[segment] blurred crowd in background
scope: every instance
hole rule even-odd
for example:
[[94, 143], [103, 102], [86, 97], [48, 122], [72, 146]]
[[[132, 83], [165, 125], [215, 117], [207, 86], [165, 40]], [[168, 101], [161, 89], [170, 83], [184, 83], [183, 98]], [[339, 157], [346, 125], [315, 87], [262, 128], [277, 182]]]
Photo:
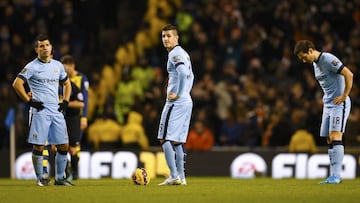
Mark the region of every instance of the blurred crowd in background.
[[187, 149], [208, 151], [213, 146], [230, 146], [267, 147], [288, 146], [291, 138], [296, 132], [305, 132], [313, 136], [317, 147], [326, 144], [318, 137], [322, 108], [322, 92], [314, 77], [311, 65], [301, 63], [292, 52], [294, 43], [301, 39], [311, 39], [318, 49], [336, 54], [354, 73], [354, 83], [351, 94], [352, 109], [344, 139], [347, 146], [360, 145], [360, 97], [358, 76], [360, 65], [360, 0], [345, 1], [327, 0], [312, 1], [268, 0], [141, 0], [137, 1], [65, 0], [0, 0], [0, 74], [1, 80], [0, 105], [1, 147], [8, 146], [9, 123], [5, 122], [9, 116], [10, 109], [15, 110], [17, 147], [26, 147], [27, 119], [27, 106], [18, 99], [11, 87], [12, 81], [25, 64], [35, 57], [33, 41], [38, 33], [47, 33], [53, 41], [54, 58], [59, 59], [67, 53], [75, 57], [78, 70], [86, 74], [90, 80], [89, 99], [89, 127], [84, 133], [82, 144], [83, 149], [97, 150], [108, 145], [116, 149], [136, 147], [146, 151], [151, 146], [159, 145], [156, 139], [159, 119], [165, 98], [166, 68], [167, 53], [161, 43], [161, 27], [168, 23], [178, 25], [181, 45], [190, 53], [196, 78], [192, 94], [195, 104]]

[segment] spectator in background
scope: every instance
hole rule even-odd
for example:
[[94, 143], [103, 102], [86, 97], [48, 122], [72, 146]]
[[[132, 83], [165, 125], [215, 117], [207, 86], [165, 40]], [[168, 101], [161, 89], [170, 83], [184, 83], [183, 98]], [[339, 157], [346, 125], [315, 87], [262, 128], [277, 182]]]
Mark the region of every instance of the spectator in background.
[[289, 145], [289, 152], [294, 153], [308, 153], [313, 154], [317, 152], [318, 151], [313, 135], [309, 133], [310, 132], [305, 129], [301, 128], [297, 130], [296, 130], [294, 134], [291, 137], [291, 139]]
[[274, 147], [279, 146], [286, 146], [289, 144], [291, 135], [294, 133], [294, 127], [292, 121], [292, 120], [288, 118], [291, 116], [287, 106], [285, 103], [286, 98], [282, 98], [279, 96], [275, 99], [275, 103], [273, 108], [273, 112], [270, 118], [269, 122], [263, 135], [263, 146], [270, 146]]
[[144, 92], [143, 87], [140, 81], [136, 80], [133, 79], [132, 75], [132, 71], [133, 71], [132, 67], [127, 66], [123, 68], [122, 73], [122, 79], [118, 84], [116, 88], [115, 99], [115, 113], [117, 120], [119, 124], [124, 125], [127, 119], [127, 117], [129, 113], [135, 106], [139, 106], [140, 104], [143, 100], [144, 96]]
[[221, 146], [235, 146], [239, 145], [240, 141], [245, 134], [246, 127], [246, 123], [244, 122], [239, 122], [237, 113], [235, 110], [229, 109], [228, 112], [227, 118], [223, 121], [220, 130], [219, 143], [217, 143]]
[[214, 145], [215, 140], [214, 137], [213, 133], [210, 128], [209, 129], [203, 120], [196, 120], [193, 125], [190, 129], [187, 141], [185, 145], [186, 149], [189, 151], [209, 151]]
[[149, 148], [149, 142], [147, 137], [145, 133], [145, 130], [142, 124], [143, 118], [141, 114], [137, 112], [133, 111], [130, 111], [127, 119], [127, 123], [123, 126], [122, 131], [121, 142], [122, 140], [122, 147], [137, 148], [143, 150], [148, 150]]
[[317, 152], [316, 142], [315, 141], [314, 136], [307, 128], [306, 122], [308, 114], [307, 116], [306, 112], [301, 108], [297, 108], [299, 109], [294, 109], [291, 116], [292, 123], [294, 127], [295, 132], [291, 136], [289, 146], [289, 152], [304, 153], [308, 153], [313, 154]]
[[360, 107], [356, 106], [355, 105], [352, 109], [352, 114], [350, 114], [348, 122], [346, 132], [347, 130], [346, 137], [344, 137], [345, 145], [346, 146], [356, 146], [356, 147], [360, 145], [360, 124], [359, 126], [360, 120]]
[[[9, 145], [9, 133], [11, 122], [13, 119], [9, 118], [13, 115], [11, 115], [16, 108], [16, 95], [10, 90], [11, 86], [6, 83], [2, 83], [1, 85], [0, 83], [0, 102], [1, 100], [0, 111], [0, 149], [4, 146], [8, 147]], [[9, 120], [9, 123], [5, 122]]]
[[152, 83], [155, 77], [155, 72], [154, 68], [150, 66], [148, 60], [147, 56], [143, 55], [138, 57], [138, 64], [133, 67], [132, 68], [131, 75], [132, 80], [137, 81], [139, 82], [144, 91], [150, 88], [150, 86]]
[[145, 101], [142, 106], [142, 114], [144, 118], [143, 121], [143, 125], [148, 136], [150, 146], [157, 146], [160, 144], [156, 137], [151, 136], [158, 133], [158, 122], [160, 118], [159, 112], [161, 111], [162, 107], [160, 102], [166, 97], [165, 93], [164, 88], [166, 82], [164, 77], [163, 72], [160, 68], [156, 67], [153, 71], [154, 73], [154, 79], [152, 80], [151, 87], [144, 92]]
[[107, 143], [115, 146], [116, 147], [120, 147], [121, 144], [122, 126], [117, 122], [115, 117], [113, 113], [113, 107], [109, 105], [108, 105], [104, 111], [103, 115], [100, 117], [96, 118], [92, 124], [88, 129], [87, 135], [88, 137], [88, 141], [92, 143], [94, 146], [94, 150], [99, 150], [100, 148], [100, 144], [103, 143]]
[[289, 119], [287, 114], [279, 114], [279, 115], [278, 119], [275, 125], [272, 129], [270, 138], [269, 142], [269, 146], [275, 147], [278, 146], [286, 146], [289, 144], [291, 136], [294, 132], [294, 128], [292, 123]]

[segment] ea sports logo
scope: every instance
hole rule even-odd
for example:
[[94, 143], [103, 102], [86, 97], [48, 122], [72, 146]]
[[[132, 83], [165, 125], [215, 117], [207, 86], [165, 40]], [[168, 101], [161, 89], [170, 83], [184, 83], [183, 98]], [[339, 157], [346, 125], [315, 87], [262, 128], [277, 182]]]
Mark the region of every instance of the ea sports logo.
[[265, 175], [266, 173], [267, 168], [266, 163], [263, 158], [258, 155], [254, 153], [245, 153], [240, 155], [234, 159], [231, 165], [231, 177], [234, 178], [252, 178], [259, 175]]
[[17, 179], [36, 179], [36, 177], [33, 166], [32, 161], [32, 152], [28, 152], [21, 155], [16, 159], [15, 168], [15, 174]]

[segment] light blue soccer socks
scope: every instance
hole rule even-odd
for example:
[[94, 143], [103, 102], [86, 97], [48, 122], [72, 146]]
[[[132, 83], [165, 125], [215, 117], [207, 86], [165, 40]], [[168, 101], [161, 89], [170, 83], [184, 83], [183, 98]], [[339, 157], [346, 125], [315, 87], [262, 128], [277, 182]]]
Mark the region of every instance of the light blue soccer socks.
[[176, 146], [175, 144], [176, 161], [175, 159], [176, 163], [177, 171], [180, 179], [182, 180], [185, 179], [185, 168], [186, 158], [186, 154], [184, 146], [184, 144], [177, 144]]
[[328, 152], [330, 161], [330, 174], [328, 178], [323, 181], [322, 181], [318, 184], [340, 184], [342, 181], [342, 179], [340, 175], [341, 174], [343, 158], [344, 156], [344, 146], [342, 141], [333, 141], [329, 146]]
[[330, 176], [333, 176], [334, 174], [334, 165], [333, 150], [333, 146], [334, 145], [330, 144], [328, 146], [328, 152], [330, 163]]
[[38, 151], [33, 149], [32, 154], [32, 161], [36, 176], [39, 181], [42, 177], [43, 171], [42, 165], [43, 163], [43, 156], [41, 151]]
[[162, 143], [162, 148], [164, 152], [166, 161], [170, 170], [171, 179], [172, 178], [176, 178], [178, 176], [177, 167], [176, 169], [175, 155], [175, 151], [174, 146], [171, 141], [164, 141], [166, 142]]
[[344, 156], [344, 146], [342, 141], [334, 141], [332, 142], [333, 146], [333, 161], [334, 165], [333, 170], [333, 175], [337, 177], [341, 177], [340, 175], [342, 168], [342, 164]]
[[63, 180], [64, 178], [64, 173], [66, 168], [67, 162], [67, 151], [62, 151], [58, 150], [55, 157], [55, 180]]

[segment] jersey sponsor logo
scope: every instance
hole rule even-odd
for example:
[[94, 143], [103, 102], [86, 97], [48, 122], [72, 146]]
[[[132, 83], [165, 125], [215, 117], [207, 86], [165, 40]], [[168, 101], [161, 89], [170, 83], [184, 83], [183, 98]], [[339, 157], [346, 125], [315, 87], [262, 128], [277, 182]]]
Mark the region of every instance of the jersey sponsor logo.
[[41, 83], [49, 83], [50, 84], [55, 83], [59, 83], [59, 79], [38, 79], [37, 81]]

